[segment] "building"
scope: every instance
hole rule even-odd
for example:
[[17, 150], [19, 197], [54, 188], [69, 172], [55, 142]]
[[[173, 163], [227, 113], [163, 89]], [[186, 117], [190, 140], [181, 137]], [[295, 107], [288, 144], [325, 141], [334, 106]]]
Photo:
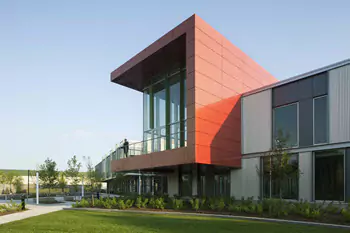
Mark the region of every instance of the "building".
[[[302, 173], [298, 178], [290, 179], [283, 184], [284, 198], [313, 200], [317, 199], [342, 200], [350, 196], [350, 170], [350, 148], [350, 110], [350, 60], [345, 61], [280, 82], [199, 17], [193, 15], [111, 73], [111, 81], [143, 93], [144, 103], [143, 141], [130, 145], [130, 156], [126, 158], [117, 150], [110, 154], [110, 166], [105, 169], [115, 174], [132, 174], [123, 184], [129, 191], [136, 190], [140, 192], [162, 192], [171, 195], [191, 196], [196, 195], [206, 196], [265, 197], [276, 196], [275, 190], [279, 188], [268, 179], [259, 176], [257, 170], [263, 170], [264, 156], [273, 146], [277, 131], [288, 136], [288, 143], [293, 154], [291, 162], [297, 164]], [[113, 174], [105, 179], [112, 182]]]

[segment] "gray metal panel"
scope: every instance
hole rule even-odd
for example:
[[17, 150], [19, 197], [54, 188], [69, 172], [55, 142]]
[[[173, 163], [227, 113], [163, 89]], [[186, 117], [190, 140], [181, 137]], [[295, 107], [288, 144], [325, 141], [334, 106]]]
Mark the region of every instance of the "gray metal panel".
[[278, 87], [273, 89], [273, 107], [284, 105], [298, 101], [298, 84], [297, 82], [293, 82], [283, 86]]
[[301, 100], [299, 103], [299, 147], [304, 147], [313, 145], [313, 99], [309, 98], [310, 99]]
[[349, 203], [350, 199], [350, 148], [348, 148], [346, 149], [345, 168], [345, 179], [346, 185], [345, 183], [346, 193], [346, 197], [345, 195], [346, 201], [348, 201]]
[[324, 73], [319, 74], [315, 76], [314, 75], [313, 82], [313, 96], [315, 97], [323, 95], [326, 95], [328, 92], [328, 72], [324, 72]]
[[298, 88], [297, 92], [298, 96], [298, 100], [301, 100], [311, 98], [313, 97], [313, 77], [311, 77], [298, 81], [297, 84]]
[[309, 77], [315, 75], [343, 66], [350, 64], [350, 59], [346, 59], [346, 60], [341, 61], [324, 67], [299, 75], [286, 79], [282, 81], [277, 82], [270, 85], [265, 86], [257, 89], [252, 90], [243, 94], [243, 96], [247, 96], [264, 91], [264, 90], [271, 89], [277, 87], [293, 82]]
[[348, 65], [329, 71], [329, 94], [328, 92], [329, 100], [329, 133], [330, 143], [334, 143], [345, 142], [350, 141], [350, 78], [350, 65]]

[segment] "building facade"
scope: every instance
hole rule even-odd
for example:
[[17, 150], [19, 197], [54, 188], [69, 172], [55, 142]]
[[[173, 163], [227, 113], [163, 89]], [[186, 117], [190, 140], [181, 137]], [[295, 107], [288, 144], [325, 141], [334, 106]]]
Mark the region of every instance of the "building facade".
[[[288, 80], [280, 82], [198, 16], [193, 15], [111, 73], [111, 81], [143, 93], [143, 141], [130, 144], [128, 158], [119, 150], [112, 151], [96, 169], [107, 175], [104, 179], [113, 182], [116, 173], [130, 178], [122, 179], [122, 190], [157, 193], [162, 192], [171, 195], [191, 196], [196, 195], [207, 196], [266, 197], [275, 196], [275, 190], [279, 189], [270, 179], [260, 176], [256, 170], [263, 170], [266, 159], [264, 155], [273, 148], [277, 132], [284, 134], [288, 139], [288, 144], [293, 154], [290, 161], [301, 170], [302, 175], [294, 179], [289, 179], [283, 186], [286, 199], [344, 199], [350, 195], [350, 186], [345, 184], [350, 172], [346, 168], [349, 161], [350, 128], [349, 61], [341, 63]], [[331, 188], [337, 190], [326, 195], [322, 192]], [[324, 172], [331, 174], [325, 182]]]

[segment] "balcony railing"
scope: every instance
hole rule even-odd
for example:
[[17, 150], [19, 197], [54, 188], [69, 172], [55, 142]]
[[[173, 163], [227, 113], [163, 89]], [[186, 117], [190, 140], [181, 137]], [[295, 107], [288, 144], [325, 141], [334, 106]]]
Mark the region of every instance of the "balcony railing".
[[124, 148], [122, 144], [112, 153], [112, 160], [117, 160], [122, 159], [128, 157], [132, 157], [140, 155], [148, 154], [150, 153], [163, 151], [187, 146], [187, 138], [186, 132], [182, 131], [176, 133], [165, 136], [163, 136], [152, 138], [142, 141], [134, 143], [129, 143], [129, 149], [127, 155], [124, 152]]

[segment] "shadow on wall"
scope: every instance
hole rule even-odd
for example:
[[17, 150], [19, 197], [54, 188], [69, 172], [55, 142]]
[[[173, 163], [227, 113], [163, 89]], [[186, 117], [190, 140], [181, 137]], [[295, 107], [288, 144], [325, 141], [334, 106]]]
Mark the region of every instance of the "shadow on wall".
[[196, 112], [196, 144], [197, 148], [196, 153], [196, 162], [200, 163], [217, 165], [222, 166], [241, 167], [241, 94], [235, 96], [198, 108]]

